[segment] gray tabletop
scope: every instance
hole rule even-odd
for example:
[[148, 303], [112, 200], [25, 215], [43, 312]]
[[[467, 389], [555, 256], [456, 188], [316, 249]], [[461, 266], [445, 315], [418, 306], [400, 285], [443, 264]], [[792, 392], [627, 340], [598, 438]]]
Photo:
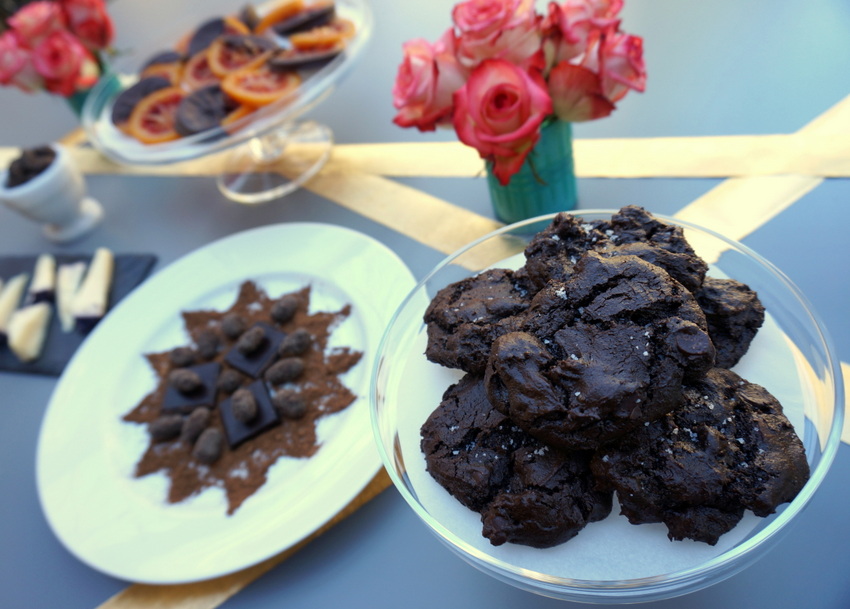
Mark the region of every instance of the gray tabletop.
[[[643, 35], [649, 78], [646, 94], [628, 96], [610, 118], [575, 126], [576, 138], [777, 134], [794, 132], [850, 95], [850, 7], [845, 0], [681, 2], [677, 0], [630, 1], [623, 14], [625, 30]], [[529, 594], [488, 577], [452, 555], [427, 529], [392, 487], [224, 603], [227, 608], [360, 606], [367, 607], [556, 607], [570, 604]], [[157, 270], [208, 242], [245, 229], [280, 222], [317, 221], [348, 227], [372, 236], [394, 250], [420, 279], [444, 254], [307, 190], [255, 207], [240, 206], [222, 197], [211, 178], [97, 176], [87, 178], [89, 192], [105, 206], [104, 224], [84, 239], [69, 246], [53, 246], [44, 240], [37, 225], [0, 207], [0, 255], [43, 252], [90, 252], [102, 245], [119, 252], [152, 252], [158, 256]], [[131, 584], [96, 572], [76, 559], [52, 534], [40, 509], [35, 482], [35, 453], [40, 422], [57, 380], [49, 377], [0, 373], [0, 541], [0, 606], [12, 608], [95, 608]], [[785, 536], [756, 564], [720, 583], [688, 596], [647, 604], [652, 607], [847, 608], [850, 604], [850, 520], [846, 513], [846, 478], [850, 473], [850, 449], [842, 443], [830, 472], [812, 501]], [[828, 328], [842, 361], [850, 361], [850, 324], [845, 320], [850, 291], [845, 265], [850, 257], [846, 228], [850, 219], [850, 179], [826, 179], [742, 240], [772, 262], [803, 290]], [[422, 134], [394, 126], [390, 93], [403, 41], [420, 36], [434, 41], [449, 24], [451, 1], [414, 2], [372, 1], [375, 20], [373, 38], [352, 74], [310, 116], [332, 128], [338, 143], [452, 140], [453, 132]], [[656, 213], [673, 214], [721, 183], [721, 179], [580, 179], [580, 208], [610, 208], [637, 203]], [[0, 146], [26, 146], [58, 139], [76, 126], [75, 118], [58, 98], [26, 95], [0, 88]], [[493, 217], [483, 178], [403, 178], [401, 182], [483, 215]], [[119, 36], [132, 22], [118, 22]]]

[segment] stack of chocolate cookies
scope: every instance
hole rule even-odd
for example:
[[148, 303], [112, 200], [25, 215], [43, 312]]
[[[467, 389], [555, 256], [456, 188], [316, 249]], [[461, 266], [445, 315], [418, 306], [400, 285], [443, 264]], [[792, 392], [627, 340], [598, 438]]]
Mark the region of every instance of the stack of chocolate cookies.
[[427, 359], [466, 372], [465, 377], [447, 389], [440, 404], [421, 428], [421, 445], [430, 475], [461, 503], [481, 514], [484, 535], [494, 546], [509, 542], [544, 548], [566, 542], [588, 524], [609, 516], [615, 491], [622, 512], [633, 524], [663, 522], [671, 539], [689, 538], [714, 545], [722, 534], [733, 528], [747, 510], [764, 517], [795, 497], [810, 475], [804, 448], [777, 400], [767, 391], [730, 371], [745, 353], [764, 320], [764, 309], [755, 292], [738, 281], [707, 277], [707, 264], [690, 248], [681, 228], [658, 220], [640, 207], [628, 206], [604, 221], [585, 222], [574, 215], [560, 214], [526, 246], [524, 266], [516, 270], [495, 268], [445, 287], [434, 297], [424, 316], [428, 332]]

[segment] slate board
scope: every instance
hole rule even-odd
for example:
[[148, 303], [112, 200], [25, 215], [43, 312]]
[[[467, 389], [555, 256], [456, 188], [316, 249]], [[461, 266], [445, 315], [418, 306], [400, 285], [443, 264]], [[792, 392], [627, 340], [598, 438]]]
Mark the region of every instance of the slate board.
[[[66, 333], [62, 331], [57, 313], [54, 307], [49, 330], [41, 356], [35, 361], [26, 363], [18, 360], [5, 344], [0, 347], [0, 372], [7, 371], [59, 377], [77, 349], [87, 336], [75, 330]], [[110, 310], [144, 280], [149, 274], [158, 259], [153, 254], [114, 254], [114, 273], [108, 302]], [[0, 256], [0, 277], [5, 281], [22, 272], [29, 273], [31, 281], [37, 255], [29, 256]], [[90, 263], [92, 255], [84, 254], [54, 254], [58, 270], [59, 265], [79, 261]]]

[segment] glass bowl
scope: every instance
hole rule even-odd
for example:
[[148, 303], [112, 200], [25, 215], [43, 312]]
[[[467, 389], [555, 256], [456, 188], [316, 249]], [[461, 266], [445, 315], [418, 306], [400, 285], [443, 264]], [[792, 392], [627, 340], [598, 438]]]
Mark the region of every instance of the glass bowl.
[[[138, 72], [147, 60], [160, 51], [173, 48], [179, 40], [209, 18], [237, 14], [246, 3], [232, 0], [191, 0], [164, 4], [152, 12], [144, 3], [119, 4], [110, 9], [117, 28], [123, 25], [118, 38], [122, 45], [105, 75], [92, 90], [83, 106], [81, 115], [82, 125], [92, 145], [115, 162], [133, 165], [159, 165], [188, 160], [237, 147], [223, 163], [217, 184], [224, 195], [240, 203], [258, 203], [282, 196], [294, 190], [319, 171], [329, 157], [333, 142], [333, 135], [330, 127], [302, 119], [303, 115], [329, 96], [344, 76], [349, 73], [371, 35], [372, 15], [367, 0], [334, 0], [336, 14], [354, 23], [355, 33], [340, 54], [322, 66], [298, 70], [303, 81], [296, 89], [267, 105], [227, 125], [159, 144], [144, 144], [123, 133], [112, 124], [111, 115], [113, 102], [120, 92], [138, 81]], [[252, 3], [261, 16], [281, 0]]]
[[[427, 337], [422, 315], [438, 289], [490, 267], [517, 268], [525, 262], [522, 252], [532, 235], [549, 224], [553, 214], [507, 226], [475, 241], [444, 260], [416, 286], [396, 312], [383, 337], [373, 372], [371, 391], [372, 423], [381, 457], [398, 491], [430, 530], [455, 553], [480, 570], [511, 585], [545, 596], [581, 602], [618, 603], [651, 601], [681, 595], [712, 585], [738, 572], [762, 556], [806, 506], [826, 475], [840, 442], [844, 398], [839, 363], [825, 329], [800, 291], [773, 265], [748, 248], [704, 228], [656, 214], [656, 218], [681, 226], [694, 249], [710, 264], [710, 276], [734, 278], [756, 290], [766, 310], [766, 320], [751, 347], [734, 370], [749, 381], [763, 385], [778, 398], [804, 444], [811, 472], [810, 479], [792, 502], [779, 506], [775, 514], [761, 519], [748, 512], [736, 528], [722, 536], [715, 547], [689, 540], [669, 542], [663, 524], [632, 525], [621, 515], [616, 502], [609, 518], [587, 526], [573, 539], [557, 547], [542, 550], [511, 544], [494, 547], [481, 534], [480, 515], [462, 506], [428, 475], [419, 445], [419, 428], [440, 402], [443, 391], [464, 374], [427, 361], [424, 354]], [[613, 210], [575, 212], [586, 220], [609, 219]]]

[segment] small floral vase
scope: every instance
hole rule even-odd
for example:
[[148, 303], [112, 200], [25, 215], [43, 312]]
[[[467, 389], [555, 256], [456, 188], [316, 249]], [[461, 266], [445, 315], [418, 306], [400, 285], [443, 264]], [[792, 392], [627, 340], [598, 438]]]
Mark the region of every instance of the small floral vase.
[[507, 185], [502, 185], [492, 172], [490, 164], [487, 165], [487, 180], [494, 211], [498, 219], [508, 224], [541, 215], [574, 209], [577, 201], [577, 192], [573, 156], [571, 123], [553, 119], [543, 123], [540, 138], [517, 173], [513, 175]]

